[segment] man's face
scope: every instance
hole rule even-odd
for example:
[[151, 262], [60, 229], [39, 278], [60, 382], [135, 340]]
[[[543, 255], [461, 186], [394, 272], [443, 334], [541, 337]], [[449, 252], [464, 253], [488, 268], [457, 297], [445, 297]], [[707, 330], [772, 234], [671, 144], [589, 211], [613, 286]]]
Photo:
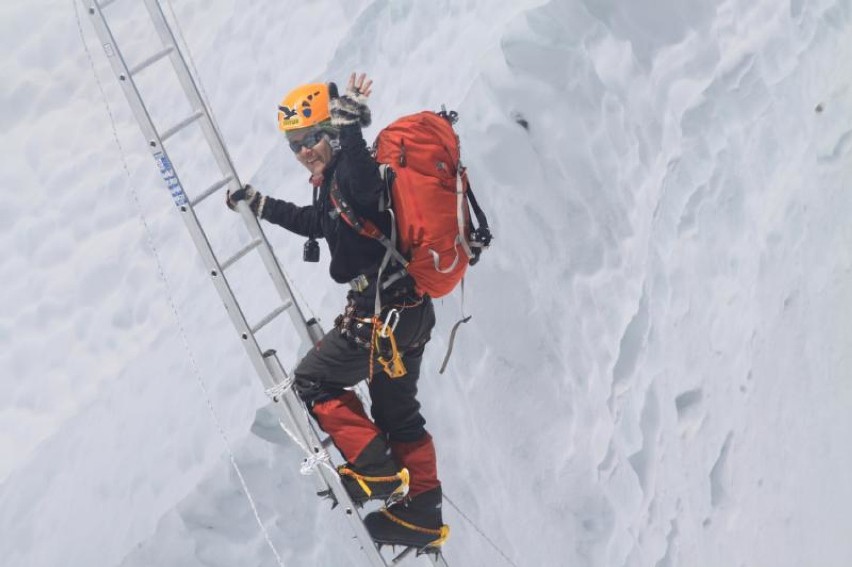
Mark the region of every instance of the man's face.
[[332, 149], [326, 137], [319, 130], [311, 128], [307, 128], [303, 130], [291, 132], [287, 136], [290, 147], [294, 152], [299, 162], [303, 164], [313, 175], [317, 175], [323, 172], [326, 166], [330, 162], [332, 155]]

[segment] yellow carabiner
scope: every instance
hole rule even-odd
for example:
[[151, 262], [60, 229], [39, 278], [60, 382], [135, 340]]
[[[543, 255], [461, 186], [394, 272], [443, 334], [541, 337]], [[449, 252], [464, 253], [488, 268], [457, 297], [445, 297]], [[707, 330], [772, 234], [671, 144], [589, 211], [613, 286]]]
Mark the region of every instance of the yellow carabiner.
[[394, 325], [392, 326], [386, 324], [381, 332], [375, 332], [374, 344], [377, 352], [380, 351], [379, 338], [385, 338], [389, 339], [391, 346], [391, 356], [390, 360], [378, 355], [376, 360], [382, 365], [383, 369], [391, 379], [403, 377], [407, 372], [400, 353], [399, 352], [393, 330]]

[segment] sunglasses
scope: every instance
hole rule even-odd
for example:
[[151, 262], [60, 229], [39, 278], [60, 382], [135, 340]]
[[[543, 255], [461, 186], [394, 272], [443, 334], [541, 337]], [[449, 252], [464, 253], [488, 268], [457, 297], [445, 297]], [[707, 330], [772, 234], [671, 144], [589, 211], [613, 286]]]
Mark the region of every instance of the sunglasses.
[[299, 140], [289, 140], [289, 146], [292, 151], [297, 154], [301, 151], [302, 148], [306, 148], [311, 149], [321, 142], [325, 136], [324, 132], [320, 130], [316, 130], [307, 134]]

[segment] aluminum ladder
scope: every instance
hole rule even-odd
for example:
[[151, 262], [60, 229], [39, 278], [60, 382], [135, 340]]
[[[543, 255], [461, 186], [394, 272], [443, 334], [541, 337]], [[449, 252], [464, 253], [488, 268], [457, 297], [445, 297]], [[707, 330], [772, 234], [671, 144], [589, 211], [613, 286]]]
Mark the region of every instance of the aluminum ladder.
[[[129, 66], [116, 41], [104, 11], [119, 0], [80, 0], [92, 21], [103, 48], [141, 129], [157, 167], [187, 228], [248, 355], [282, 424], [289, 424], [301, 445], [315, 457], [325, 458], [329, 440], [321, 440], [304, 405], [292, 389], [292, 382], [274, 350], [263, 350], [255, 337], [259, 330], [284, 313], [288, 315], [303, 345], [313, 345], [324, 335], [316, 319], [307, 319], [297, 303], [287, 280], [257, 220], [244, 201], [238, 204], [238, 211], [250, 235], [250, 243], [223, 261], [217, 257], [195, 212], [196, 205], [226, 188], [236, 189], [242, 186], [227, 150], [181, 52], [171, 29], [157, 0], [122, 0], [143, 2], [160, 42], [156, 49], [133, 66]], [[219, 180], [191, 197], [185, 191], [165, 144], [182, 130], [197, 124], [219, 169]], [[239, 264], [240, 260], [253, 251], [258, 253], [282, 303], [253, 325], [249, 324], [226, 275], [227, 270]], [[159, 129], [154, 123], [135, 80], [140, 74], [163, 66], [156, 64], [168, 60], [192, 109], [192, 113], [166, 129]], [[365, 528], [360, 511], [353, 503], [332, 467], [314, 466], [317, 492], [332, 497], [348, 521], [370, 565], [377, 567], [388, 567], [404, 557], [405, 552], [392, 561], [385, 559]], [[443, 555], [429, 553], [432, 564], [446, 566]]]

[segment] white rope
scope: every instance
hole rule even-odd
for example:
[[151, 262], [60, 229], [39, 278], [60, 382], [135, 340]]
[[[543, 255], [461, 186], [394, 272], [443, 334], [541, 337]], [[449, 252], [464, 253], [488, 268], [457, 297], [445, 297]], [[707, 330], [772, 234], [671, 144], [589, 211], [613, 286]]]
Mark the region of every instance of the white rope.
[[[329, 469], [336, 472], [331, 463], [331, 456], [327, 451], [322, 450], [318, 453], [314, 453], [306, 446], [302, 442], [285, 424], [282, 420], [279, 420], [279, 425], [291, 439], [306, 455], [300, 470], [301, 475], [312, 475], [318, 465], [322, 464], [326, 464]], [[266, 395], [272, 399], [275, 403], [279, 403], [283, 397], [292, 387], [295, 382], [294, 377], [288, 377], [283, 381], [265, 390]]]
[[324, 465], [333, 470], [334, 470], [330, 463], [330, 454], [324, 450], [319, 453], [320, 454], [307, 456], [300, 469], [300, 473], [307, 476], [314, 473], [315, 469], [320, 465]]
[[[336, 472], [331, 462], [331, 457], [329, 453], [323, 449], [319, 452], [315, 453], [302, 443], [298, 436], [293, 433], [285, 424], [282, 420], [279, 420], [279, 425], [297, 446], [302, 449], [306, 456], [300, 469], [302, 475], [311, 475], [320, 464], [325, 464], [332, 471]], [[265, 390], [266, 395], [270, 397], [275, 403], [279, 403], [287, 392], [291, 389], [295, 382], [295, 377], [288, 377], [283, 381]]]
[[193, 374], [205, 398], [208, 409], [225, 446], [231, 465], [237, 476], [259, 527], [279, 567], [285, 567], [280, 555], [272, 541], [269, 533], [260, 517], [256, 504], [231, 447], [229, 439], [213, 406], [209, 391], [204, 381], [192, 350], [189, 344], [186, 332], [176, 306], [170, 284], [165, 272], [151, 229], [144, 214], [138, 195], [134, 186], [124, 150], [118, 135], [115, 119], [105, 91], [96, 71], [96, 67], [83, 31], [79, 13], [78, 0], [71, 0], [74, 5], [76, 21], [80, 37], [110, 121], [114, 140], [121, 156], [123, 168], [128, 178], [131, 195], [138, 217], [144, 228], [148, 245], [153, 253], [160, 278], [165, 288], [168, 302], [175, 320], [184, 348], [190, 362]]
[[294, 378], [289, 377], [280, 383], [273, 386], [265, 390], [266, 395], [272, 399], [276, 402], [281, 399], [286, 392], [292, 387], [294, 383]]
[[324, 448], [316, 453], [312, 452], [308, 447], [304, 445], [300, 439], [287, 427], [283, 421], [279, 420], [279, 425], [291, 439], [306, 455], [300, 470], [301, 475], [311, 475], [319, 465], [325, 465], [331, 471], [337, 474], [337, 471], [331, 463], [331, 456]]

